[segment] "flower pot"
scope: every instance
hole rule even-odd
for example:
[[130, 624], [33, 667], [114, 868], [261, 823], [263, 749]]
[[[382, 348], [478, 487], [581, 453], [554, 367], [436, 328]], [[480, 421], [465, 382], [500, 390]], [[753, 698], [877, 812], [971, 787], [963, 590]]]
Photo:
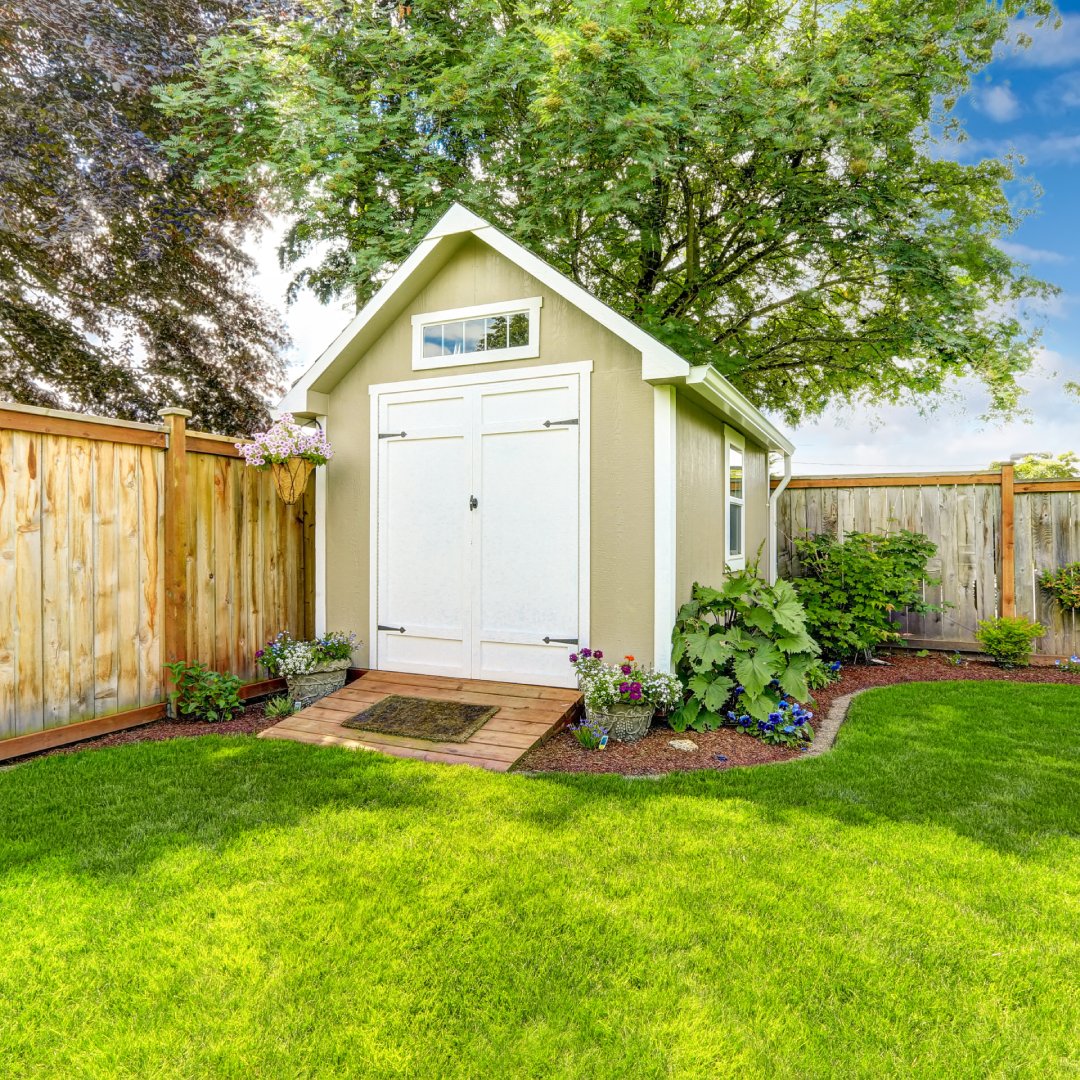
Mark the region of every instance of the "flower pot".
[[342, 688], [345, 683], [349, 660], [330, 661], [320, 665], [310, 672], [298, 675], [286, 675], [289, 698], [299, 704], [301, 708], [306, 707], [325, 696]]
[[293, 504], [301, 499], [306, 489], [309, 478], [315, 467], [312, 462], [295, 455], [283, 463], [273, 463], [271, 468], [276, 488], [281, 499], [287, 504]]
[[618, 703], [604, 710], [586, 709], [587, 716], [608, 730], [611, 738], [624, 742], [635, 742], [648, 733], [655, 710], [653, 706], [648, 704]]

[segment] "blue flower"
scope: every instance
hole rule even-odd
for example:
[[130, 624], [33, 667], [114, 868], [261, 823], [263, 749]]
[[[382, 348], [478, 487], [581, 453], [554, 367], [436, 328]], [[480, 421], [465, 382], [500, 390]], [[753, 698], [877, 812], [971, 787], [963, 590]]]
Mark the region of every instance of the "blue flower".
[[841, 668], [841, 662], [837, 660], [833, 662], [829, 665], [829, 670], [833, 672], [838, 672]]

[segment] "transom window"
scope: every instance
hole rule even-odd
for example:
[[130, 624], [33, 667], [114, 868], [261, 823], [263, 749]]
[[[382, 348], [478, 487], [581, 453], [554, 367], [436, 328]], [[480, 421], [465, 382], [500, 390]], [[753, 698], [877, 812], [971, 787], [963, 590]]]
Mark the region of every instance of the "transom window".
[[413, 316], [413, 368], [417, 370], [533, 358], [539, 355], [539, 324], [541, 297], [427, 313]]
[[726, 452], [726, 501], [727, 505], [726, 524], [726, 562], [732, 569], [741, 569], [745, 564], [745, 500], [744, 445], [741, 439], [729, 428], [725, 436]]
[[465, 320], [428, 324], [423, 327], [423, 355], [427, 358], [503, 350], [513, 347], [528, 346], [530, 312], [522, 311], [503, 315], [498, 315]]

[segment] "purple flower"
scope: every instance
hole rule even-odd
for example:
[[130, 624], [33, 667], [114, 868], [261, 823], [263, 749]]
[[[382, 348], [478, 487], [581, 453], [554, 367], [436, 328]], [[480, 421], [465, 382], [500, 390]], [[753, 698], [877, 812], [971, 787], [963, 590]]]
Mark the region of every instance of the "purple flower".
[[577, 663], [579, 658], [578, 654], [574, 653], [570, 655], [569, 659], [571, 663]]
[[258, 659], [262, 658], [264, 655], [264, 650], [260, 649], [255, 654], [255, 658]]
[[582, 658], [586, 659], [592, 656], [592, 652], [588, 647], [581, 649], [580, 654]]
[[632, 671], [632, 666], [628, 664], [624, 664], [620, 667], [623, 674], [629, 676]]
[[594, 658], [599, 660], [603, 658], [603, 652], [600, 650], [596, 650], [593, 654]]
[[630, 692], [630, 684], [626, 682], [622, 682], [620, 685], [619, 690], [621, 694], [626, 694]]

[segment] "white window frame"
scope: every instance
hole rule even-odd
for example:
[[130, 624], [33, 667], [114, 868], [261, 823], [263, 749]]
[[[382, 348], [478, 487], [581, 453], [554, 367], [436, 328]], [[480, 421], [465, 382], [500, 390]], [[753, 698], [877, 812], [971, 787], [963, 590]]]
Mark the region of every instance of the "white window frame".
[[[745, 439], [741, 433], [725, 425], [723, 446], [724, 460], [724, 518], [723, 537], [725, 565], [731, 570], [743, 570], [746, 564], [746, 528], [747, 506], [746, 462]], [[733, 500], [731, 496], [731, 452], [735, 448], [741, 454], [742, 472], [742, 499]], [[740, 545], [740, 555], [731, 555], [731, 527], [730, 508], [733, 502], [742, 506]]]
[[[487, 364], [538, 357], [540, 353], [539, 323], [542, 297], [532, 297], [423, 313], [412, 316], [412, 370], [430, 370], [451, 367]], [[528, 344], [489, 351], [466, 353], [426, 358], [423, 353], [424, 328], [433, 324], [483, 317], [514, 314], [525, 311], [529, 317], [529, 339]]]

